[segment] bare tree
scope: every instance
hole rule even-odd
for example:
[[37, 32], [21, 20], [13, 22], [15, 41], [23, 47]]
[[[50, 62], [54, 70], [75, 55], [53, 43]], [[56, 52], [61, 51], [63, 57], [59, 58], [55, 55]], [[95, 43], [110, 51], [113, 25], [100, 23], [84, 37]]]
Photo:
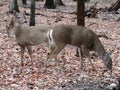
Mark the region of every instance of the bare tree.
[[62, 0], [55, 0], [55, 5], [58, 6], [64, 6], [65, 5]]
[[[85, 1], [83, 0], [77, 0], [77, 25], [84, 26], [85, 24], [85, 10], [84, 12], [85, 8]], [[79, 53], [77, 48], [76, 55], [77, 56], [79, 56]], [[82, 53], [82, 52], [81, 51], [81, 53]]]
[[84, 26], [85, 22], [84, 17], [85, 19], [85, 10], [84, 12], [85, 8], [85, 1], [83, 0], [77, 0], [77, 25]]
[[13, 12], [14, 8], [14, 0], [9, 0], [9, 11], [12, 12]]
[[18, 5], [18, 0], [14, 0], [13, 2], [14, 4], [13, 10], [17, 12], [20, 12]]
[[64, 6], [65, 5], [62, 0], [46, 0], [44, 7], [50, 9], [55, 9], [57, 5], [58, 6]]
[[31, 0], [31, 4], [30, 15], [30, 24], [28, 25], [32, 26], [35, 26], [35, 0]]
[[[85, 0], [85, 2], [90, 2], [90, 0]], [[78, 0], [74, 0], [72, 1], [76, 1]]]
[[38, 1], [44, 1], [42, 0], [35, 0]]
[[27, 5], [27, 0], [22, 0], [23, 5]]
[[44, 7], [50, 9], [55, 9], [55, 7], [54, 0], [46, 0]]

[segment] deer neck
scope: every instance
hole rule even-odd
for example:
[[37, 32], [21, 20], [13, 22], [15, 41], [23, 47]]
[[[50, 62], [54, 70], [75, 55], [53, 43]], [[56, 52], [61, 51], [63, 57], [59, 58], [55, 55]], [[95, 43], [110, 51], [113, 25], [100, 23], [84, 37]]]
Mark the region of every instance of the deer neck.
[[22, 31], [22, 26], [24, 25], [21, 25], [17, 23], [16, 23], [14, 27], [15, 36], [18, 37], [19, 37]]
[[106, 53], [103, 47], [100, 47], [98, 53], [101, 59], [103, 59], [105, 57]]
[[106, 52], [103, 46], [98, 38], [95, 38], [95, 43], [94, 47], [97, 53], [99, 54], [100, 58], [102, 58], [103, 59], [106, 53]]

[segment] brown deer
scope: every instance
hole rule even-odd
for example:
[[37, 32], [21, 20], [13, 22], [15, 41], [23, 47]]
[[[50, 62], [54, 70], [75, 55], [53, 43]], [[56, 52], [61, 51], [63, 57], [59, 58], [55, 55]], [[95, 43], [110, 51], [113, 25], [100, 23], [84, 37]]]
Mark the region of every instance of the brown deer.
[[23, 67], [23, 57], [25, 49], [26, 48], [27, 48], [29, 55], [31, 59], [31, 63], [33, 63], [32, 60], [32, 50], [31, 46], [40, 44], [44, 42], [47, 42], [48, 41], [47, 32], [50, 27], [49, 25], [45, 25], [33, 26], [26, 26], [23, 24], [27, 22], [26, 21], [25, 14], [23, 13], [19, 13], [15, 12], [14, 16], [13, 16], [9, 26], [7, 26], [7, 32], [9, 37], [11, 36], [10, 33], [11, 35], [11, 30], [13, 29], [15, 34], [16, 40], [21, 49], [21, 64]]
[[[112, 71], [112, 61], [110, 57], [109, 58], [109, 53], [106, 53], [106, 52], [102, 44], [95, 33], [91, 30], [87, 28], [81, 26], [71, 25], [57, 25], [53, 27], [49, 30], [48, 39], [50, 47], [50, 53], [48, 53], [48, 58], [53, 58], [51, 57], [57, 58], [57, 53], [58, 55], [60, 51], [68, 44], [75, 46], [80, 48], [84, 55], [85, 55], [90, 59], [90, 57], [89, 51], [92, 50], [96, 51], [101, 58], [102, 58], [103, 62], [106, 67], [108, 71]], [[91, 59], [90, 61], [92, 65]]]
[[[103, 46], [95, 33], [91, 30], [87, 29], [88, 28], [72, 25], [59, 25], [51, 26], [47, 25], [31, 26], [24, 26], [23, 24], [26, 22], [25, 17], [23, 13], [15, 13], [13, 17], [9, 27], [8, 28], [8, 36], [11, 30], [13, 27], [16, 39], [16, 40], [18, 44], [21, 48], [21, 64], [23, 67], [23, 57], [25, 49], [26, 47], [28, 50], [28, 52], [31, 58], [31, 62], [32, 60], [32, 51], [31, 46], [43, 43], [44, 42], [49, 42], [49, 46], [51, 51], [48, 55], [48, 59], [49, 58], [53, 57], [57, 59], [57, 56], [62, 49], [68, 44], [81, 48], [82, 51], [84, 55], [85, 55], [90, 59], [89, 49], [90, 50], [95, 50], [103, 60], [104, 63], [107, 69], [108, 70], [112, 70], [112, 62], [111, 58], [110, 58], [108, 53], [105, 51]], [[91, 63], [92, 65], [92, 62]]]

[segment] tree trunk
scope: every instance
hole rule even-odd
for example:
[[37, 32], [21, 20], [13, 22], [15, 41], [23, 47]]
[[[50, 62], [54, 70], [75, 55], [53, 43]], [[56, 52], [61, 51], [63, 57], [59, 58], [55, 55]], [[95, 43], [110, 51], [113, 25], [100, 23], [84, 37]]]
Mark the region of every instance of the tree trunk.
[[65, 6], [65, 5], [62, 0], [55, 0], [55, 5], [58, 6]]
[[84, 12], [85, 8], [85, 4], [84, 0], [77, 0], [77, 25], [84, 26], [85, 22], [84, 17], [85, 19], [85, 10]]
[[[90, 0], [85, 0], [85, 2], [90, 2]], [[76, 1], [78, 0], [74, 0], [72, 1]]]
[[112, 11], [110, 12], [114, 11], [117, 11], [120, 7], [120, 0], [117, 0], [116, 2], [111, 5], [108, 9], [108, 11]]
[[18, 7], [18, 1], [16, 0], [14, 0], [14, 9], [16, 12], [20, 12], [19, 8]]
[[27, 5], [27, 0], [22, 0], [23, 5]]
[[31, 0], [31, 5], [30, 18], [30, 24], [28, 25], [32, 26], [35, 26], [35, 0]]
[[[84, 0], [77, 0], [77, 25], [82, 26], [86, 25], [85, 24], [85, 4]], [[77, 47], [76, 54], [77, 55], [74, 55], [79, 57], [79, 54], [78, 49]], [[81, 53], [82, 53], [82, 52], [81, 51]]]
[[38, 1], [44, 1], [42, 0], [35, 0]]
[[44, 7], [50, 9], [55, 9], [56, 8], [54, 2], [54, 0], [46, 0]]
[[14, 8], [14, 0], [10, 0], [9, 3], [9, 11], [12, 12], [13, 12]]

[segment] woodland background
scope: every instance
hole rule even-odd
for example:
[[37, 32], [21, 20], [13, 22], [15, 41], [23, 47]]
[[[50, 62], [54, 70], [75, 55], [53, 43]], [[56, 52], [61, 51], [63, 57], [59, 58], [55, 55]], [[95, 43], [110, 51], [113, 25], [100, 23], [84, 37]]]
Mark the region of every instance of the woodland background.
[[[30, 89], [37, 90], [107, 90], [107, 87], [113, 83], [118, 85], [118, 81], [120, 77], [120, 19], [119, 21], [120, 15], [120, 9], [116, 12], [118, 13], [105, 12], [101, 12], [97, 13], [97, 18], [91, 18], [85, 17], [85, 25], [86, 27], [91, 29], [97, 34], [102, 34], [107, 35], [108, 39], [101, 37], [100, 39], [106, 50], [107, 51], [113, 50], [111, 57], [113, 61], [113, 72], [111, 77], [109, 76], [107, 72], [105, 72], [105, 68], [103, 64], [101, 59], [94, 55], [92, 55], [93, 64], [94, 64], [96, 71], [92, 71], [92, 67], [91, 66], [87, 66], [87, 62], [88, 62], [85, 58], [84, 62], [84, 66], [82, 70], [79, 67], [79, 58], [75, 56], [76, 51], [76, 47], [75, 47], [68, 45], [58, 56], [63, 63], [61, 63], [65, 69], [64, 75], [59, 72], [55, 63], [54, 62], [50, 62], [50, 66], [48, 67], [46, 72], [43, 72], [44, 64], [44, 62], [46, 58], [46, 52], [48, 48], [48, 46], [43, 44], [44, 45], [34, 46], [33, 49], [33, 53], [34, 57], [33, 59], [36, 64], [35, 66], [31, 66], [29, 65], [30, 59], [27, 53], [25, 54], [24, 59], [25, 66], [23, 67], [23, 71], [21, 74], [20, 65], [20, 53], [19, 55], [20, 49], [15, 40], [15, 38], [8, 38], [6, 31], [6, 25], [9, 25], [12, 15], [7, 15], [6, 11], [9, 11], [9, 0], [1, 0], [0, 3], [0, 90], [32, 90]], [[51, 24], [49, 25], [58, 24], [76, 24], [77, 18], [75, 13], [73, 13], [76, 9], [76, 3], [71, 0], [63, 0], [65, 6], [60, 6], [55, 9], [46, 9], [46, 11], [43, 7], [45, 2], [39, 1], [41, 2], [36, 2], [36, 8], [37, 6], [36, 12], [39, 15], [36, 15], [36, 25], [43, 24]], [[103, 0], [97, 4], [97, 8], [102, 8], [111, 6], [110, 5], [112, 0]], [[24, 11], [24, 10], [28, 13], [30, 13], [30, 9], [28, 8], [21, 7], [21, 1], [19, 0], [20, 11]], [[88, 2], [90, 3], [86, 3], [86, 7], [88, 7], [95, 3], [93, 2]], [[29, 15], [26, 15], [28, 22], [29, 20]], [[30, 1], [28, 1], [28, 4], [30, 4]]]

